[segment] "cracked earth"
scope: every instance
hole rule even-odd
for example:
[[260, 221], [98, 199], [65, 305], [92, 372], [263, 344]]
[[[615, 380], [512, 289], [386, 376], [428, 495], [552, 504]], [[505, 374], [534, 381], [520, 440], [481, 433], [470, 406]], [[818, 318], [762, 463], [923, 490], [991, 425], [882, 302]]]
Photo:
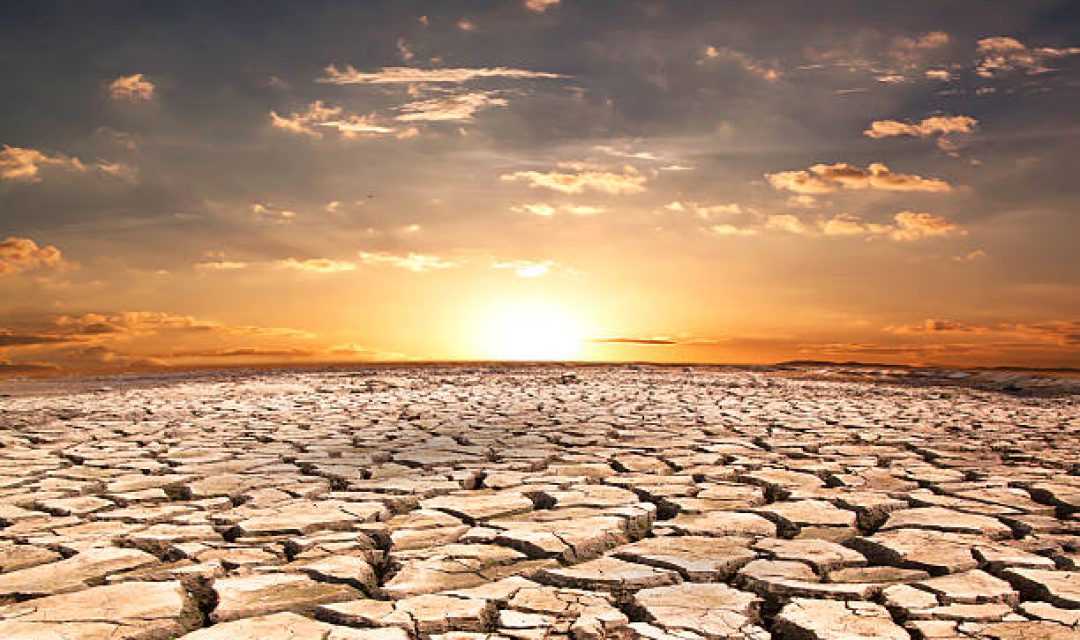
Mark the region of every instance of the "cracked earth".
[[344, 372], [206, 373], [161, 382], [0, 398], [0, 639], [367, 640], [625, 639], [648, 640], [1080, 639], [1080, 425], [1076, 396], [1022, 397], [974, 388], [807, 379], [753, 371], [635, 367], [415, 368]]

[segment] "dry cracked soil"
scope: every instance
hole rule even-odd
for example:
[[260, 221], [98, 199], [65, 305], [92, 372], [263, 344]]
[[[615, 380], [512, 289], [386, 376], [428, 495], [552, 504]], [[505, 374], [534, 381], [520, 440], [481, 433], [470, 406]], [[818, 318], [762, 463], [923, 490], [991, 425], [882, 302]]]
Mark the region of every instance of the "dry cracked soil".
[[0, 397], [0, 637], [6, 640], [155, 639], [216, 640], [473, 640], [562, 638], [647, 640], [1080, 639], [1080, 429], [1077, 396], [1023, 397], [973, 388], [797, 378], [758, 371], [648, 367], [415, 367], [347, 371], [202, 373], [149, 382]]

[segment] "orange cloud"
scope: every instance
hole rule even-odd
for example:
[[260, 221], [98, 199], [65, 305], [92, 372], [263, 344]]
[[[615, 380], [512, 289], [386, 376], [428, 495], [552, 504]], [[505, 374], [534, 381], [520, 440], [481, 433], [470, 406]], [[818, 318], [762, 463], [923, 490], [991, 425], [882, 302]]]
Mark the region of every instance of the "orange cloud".
[[666, 346], [677, 345], [682, 344], [675, 340], [661, 337], [655, 338], [613, 337], [615, 338], [599, 338], [590, 340], [590, 342], [597, 343], [638, 345], [649, 346]]
[[290, 222], [296, 217], [297, 213], [293, 210], [277, 208], [261, 203], [252, 203], [252, 213], [257, 219], [274, 223], [285, 224]]
[[720, 236], [752, 236], [758, 234], [758, 229], [750, 227], [740, 227], [729, 224], [720, 224], [707, 227], [706, 231], [712, 234]]
[[523, 278], [534, 278], [543, 277], [549, 275], [556, 263], [552, 260], [535, 261], [531, 260], [520, 260], [500, 261], [496, 260], [491, 263], [492, 268], [498, 270], [512, 270], [516, 276]]
[[663, 207], [667, 210], [675, 212], [691, 212], [701, 219], [709, 219], [721, 215], [738, 214], [742, 213], [742, 207], [737, 203], [731, 203], [711, 205], [707, 205], [689, 201], [672, 201]]
[[553, 6], [557, 6], [560, 4], [560, 0], [523, 0], [523, 4], [526, 9], [538, 13], [543, 13]]
[[779, 79], [783, 73], [774, 65], [769, 65], [757, 60], [742, 52], [726, 47], [717, 47], [709, 45], [704, 50], [705, 59], [698, 63], [710, 60], [728, 60], [734, 62], [745, 71], [771, 82]]
[[10, 236], [0, 242], [0, 276], [11, 275], [26, 271], [40, 269], [62, 269], [66, 264], [60, 250], [53, 246], [38, 246], [32, 239], [20, 237]]
[[270, 111], [270, 120], [273, 127], [295, 134], [321, 138], [324, 131], [334, 130], [346, 138], [391, 134], [396, 133], [396, 129], [377, 124], [374, 114], [365, 116], [346, 112], [340, 107], [332, 107], [325, 105], [320, 99], [309, 104], [305, 112], [294, 112], [286, 116], [281, 116], [275, 111]]
[[524, 204], [512, 206], [511, 210], [518, 213], [526, 213], [542, 217], [549, 217], [553, 216], [557, 213], [565, 213], [578, 216], [589, 216], [603, 213], [606, 209], [600, 206], [566, 204], [526, 203]]
[[896, 136], [928, 137], [934, 135], [944, 135], [952, 133], [971, 133], [978, 124], [977, 119], [967, 116], [933, 116], [916, 123], [906, 123], [893, 120], [874, 121], [863, 134], [874, 139]]
[[112, 99], [119, 100], [125, 100], [135, 102], [148, 101], [153, 99], [156, 89], [155, 85], [141, 73], [118, 77], [108, 85], [107, 92]]
[[402, 112], [396, 119], [405, 122], [439, 122], [454, 121], [467, 122], [472, 120], [478, 110], [494, 107], [504, 107], [509, 104], [508, 100], [497, 96], [496, 92], [483, 91], [459, 94], [416, 101], [399, 106], [398, 110]]
[[318, 258], [298, 260], [292, 257], [277, 261], [273, 264], [279, 268], [283, 268], [315, 273], [338, 273], [348, 271], [353, 271], [358, 267], [355, 263], [346, 261], [336, 260], [325, 258]]
[[576, 172], [552, 171], [548, 172], [522, 171], [501, 175], [500, 180], [507, 182], [525, 181], [533, 188], [543, 188], [568, 194], [580, 194], [586, 191], [595, 191], [612, 195], [633, 194], [645, 191], [645, 185], [647, 178], [632, 167], [626, 167], [623, 173], [615, 173], [603, 170], [584, 169]]
[[892, 120], [874, 121], [864, 133], [867, 137], [878, 139], [899, 136], [909, 136], [923, 138], [936, 136], [938, 148], [955, 155], [956, 150], [953, 143], [947, 136], [958, 133], [964, 134], [973, 132], [978, 124], [977, 120], [969, 116], [933, 116], [916, 123], [903, 122]]
[[842, 189], [875, 189], [894, 191], [946, 192], [951, 191], [951, 185], [946, 181], [934, 178], [925, 178], [915, 175], [893, 173], [885, 163], [872, 163], [865, 169], [846, 163], [836, 163], [831, 165], [821, 164], [812, 165], [808, 170], [788, 171], [771, 174], [766, 174], [766, 178], [775, 189], [782, 189], [805, 194], [818, 194], [829, 193]]
[[977, 52], [979, 56], [976, 66], [976, 73], [983, 77], [991, 77], [1014, 72], [1032, 75], [1048, 73], [1055, 70], [1045, 64], [1050, 60], [1080, 54], [1080, 47], [1058, 48], [1043, 47], [1031, 49], [1015, 38], [998, 36], [980, 39], [977, 43]]
[[385, 67], [375, 72], [362, 72], [347, 64], [342, 70], [335, 65], [330, 65], [325, 68], [326, 75], [315, 82], [341, 85], [346, 84], [463, 83], [478, 79], [492, 78], [505, 79], [554, 79], [566, 77], [558, 74], [503, 67], [483, 68], [428, 68], [406, 67]]
[[1072, 348], [1080, 347], [1080, 320], [1050, 320], [1027, 322], [1003, 322], [992, 325], [976, 325], [944, 319], [926, 319], [921, 323], [909, 325], [891, 325], [884, 328], [887, 333], [902, 335], [929, 334], [979, 334], [993, 337], [997, 339], [1008, 338], [1021, 341], [1049, 343]]
[[211, 261], [196, 263], [192, 266], [197, 270], [204, 271], [227, 271], [242, 270], [250, 267], [249, 263], [237, 261], [221, 260]]
[[359, 252], [359, 258], [364, 264], [385, 265], [419, 273], [428, 271], [449, 269], [458, 266], [458, 263], [433, 256], [418, 254], [411, 252], [405, 255], [399, 255], [382, 252]]
[[890, 236], [895, 240], [902, 241], [911, 241], [929, 237], [943, 236], [967, 233], [957, 225], [941, 217], [929, 213], [904, 211], [893, 216], [896, 224], [890, 232]]
[[989, 329], [945, 319], [926, 319], [923, 323], [914, 325], [889, 326], [884, 329], [889, 333], [904, 334], [939, 333], [954, 333], [987, 332]]
[[87, 167], [77, 158], [66, 156], [62, 154], [50, 155], [36, 149], [13, 147], [5, 145], [0, 152], [0, 179], [12, 182], [37, 183], [41, 180], [40, 171], [43, 166], [52, 166], [73, 169], [79, 171], [85, 171]]
[[956, 224], [942, 217], [929, 213], [904, 211], [893, 215], [894, 224], [885, 224], [866, 222], [849, 214], [839, 214], [820, 223], [821, 231], [825, 236], [887, 236], [895, 241], [908, 242], [926, 238], [953, 235], [962, 235], [967, 232]]
[[981, 259], [987, 255], [985, 251], [980, 249], [976, 249], [967, 253], [952, 257], [952, 261], [957, 262], [969, 262]]
[[798, 235], [804, 235], [808, 233], [808, 229], [804, 223], [796, 216], [789, 214], [768, 215], [764, 225], [766, 229], [784, 231]]

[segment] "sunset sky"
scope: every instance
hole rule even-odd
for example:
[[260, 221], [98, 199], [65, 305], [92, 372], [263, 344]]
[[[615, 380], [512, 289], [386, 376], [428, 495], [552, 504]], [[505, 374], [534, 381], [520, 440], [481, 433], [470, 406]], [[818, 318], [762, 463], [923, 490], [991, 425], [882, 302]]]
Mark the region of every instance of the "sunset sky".
[[669, 0], [555, 0], [303, 2], [3, 2], [0, 17], [0, 373], [285, 362], [531, 359], [754, 363], [809, 359], [952, 365], [1080, 367], [1080, 6], [1071, 1], [841, 2], [696, 2]]

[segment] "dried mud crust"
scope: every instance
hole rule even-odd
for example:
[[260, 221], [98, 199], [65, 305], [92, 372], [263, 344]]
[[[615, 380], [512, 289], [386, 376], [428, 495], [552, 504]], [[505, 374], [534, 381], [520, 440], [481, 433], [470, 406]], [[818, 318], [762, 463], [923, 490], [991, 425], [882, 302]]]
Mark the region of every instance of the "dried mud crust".
[[0, 397], [0, 638], [257, 639], [292, 638], [392, 640], [709, 639], [787, 640], [1080, 638], [1080, 423], [1076, 396], [1026, 397], [972, 388], [823, 379], [781, 372], [665, 367], [462, 367], [189, 374], [161, 380], [95, 380], [93, 389]]

